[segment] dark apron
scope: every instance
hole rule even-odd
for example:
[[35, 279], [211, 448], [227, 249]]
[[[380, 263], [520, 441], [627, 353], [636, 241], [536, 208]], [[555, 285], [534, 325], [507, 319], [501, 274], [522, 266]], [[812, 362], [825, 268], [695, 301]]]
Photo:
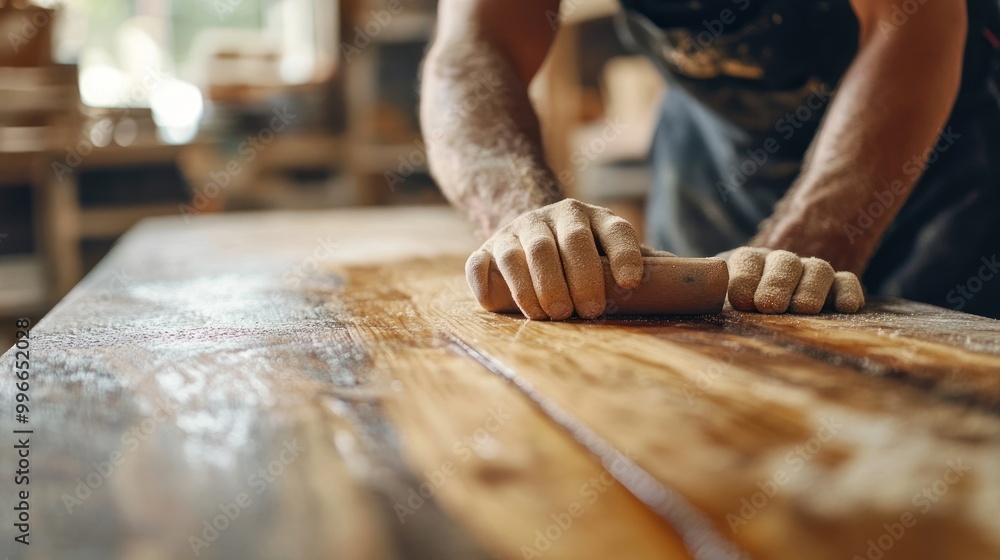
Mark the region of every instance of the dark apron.
[[[653, 145], [653, 185], [647, 208], [647, 243], [686, 256], [710, 256], [746, 243], [796, 178], [802, 161], [837, 86], [857, 51], [858, 23], [848, 1], [780, 0], [622, 0], [624, 9], [617, 25], [624, 40], [649, 56], [665, 75], [669, 86]], [[969, 0], [969, 30], [960, 95], [932, 160], [880, 245], [862, 281], [871, 293], [898, 296], [1000, 318], [1000, 271], [993, 268], [1000, 251], [1000, 89], [1000, 4], [995, 0]]]

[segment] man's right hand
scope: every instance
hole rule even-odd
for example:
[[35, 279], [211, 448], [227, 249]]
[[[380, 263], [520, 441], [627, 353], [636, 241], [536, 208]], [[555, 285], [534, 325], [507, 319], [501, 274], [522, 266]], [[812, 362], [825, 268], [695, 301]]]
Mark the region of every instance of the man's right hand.
[[606, 302], [603, 268], [600, 259], [601, 253], [608, 257], [614, 281], [623, 288], [630, 289], [639, 285], [643, 276], [642, 247], [631, 224], [608, 209], [583, 203], [574, 199], [566, 199], [520, 215], [494, 233], [466, 262], [467, 281], [479, 303], [487, 310], [493, 310], [489, 298], [488, 281], [491, 262], [495, 262], [503, 276], [518, 307], [526, 317], [536, 320], [565, 320], [575, 312], [582, 318], [594, 318], [604, 313]]

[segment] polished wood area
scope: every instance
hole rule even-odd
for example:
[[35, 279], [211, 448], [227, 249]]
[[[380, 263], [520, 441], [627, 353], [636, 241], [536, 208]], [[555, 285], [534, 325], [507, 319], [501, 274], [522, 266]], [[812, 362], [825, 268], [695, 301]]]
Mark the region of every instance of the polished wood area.
[[[911, 302], [877, 299], [858, 315], [768, 316], [735, 312], [693, 317], [624, 317], [550, 324], [482, 311], [464, 283], [463, 259], [476, 245], [463, 221], [446, 208], [214, 216], [148, 220], [126, 235], [108, 258], [31, 332], [31, 546], [14, 545], [11, 523], [0, 526], [4, 554], [14, 558], [232, 559], [531, 558], [983, 559], [1000, 557], [1000, 323]], [[0, 501], [8, 511], [17, 487], [6, 471], [0, 481]], [[11, 472], [17, 456], [5, 442], [0, 461]], [[11, 411], [14, 387], [5, 382], [0, 400]], [[0, 359], [5, 372], [14, 369], [10, 351]]]

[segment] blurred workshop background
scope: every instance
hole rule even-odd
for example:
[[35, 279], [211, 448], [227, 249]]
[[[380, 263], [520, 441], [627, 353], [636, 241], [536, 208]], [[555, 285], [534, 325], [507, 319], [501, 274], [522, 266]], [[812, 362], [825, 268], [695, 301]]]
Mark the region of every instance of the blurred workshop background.
[[[220, 212], [446, 203], [427, 173], [417, 114], [419, 65], [435, 27], [435, 0], [66, 0], [57, 2], [0, 0], [0, 319], [27, 316], [37, 320], [60, 299], [105, 255], [117, 238], [138, 221], [148, 216], [176, 216], [183, 219]], [[620, 45], [612, 26], [616, 0], [578, 0], [563, 3], [562, 30], [544, 69], [531, 88], [543, 123], [550, 162], [573, 196], [609, 206], [641, 227], [641, 208], [648, 183], [647, 154], [663, 82], [652, 66]]]

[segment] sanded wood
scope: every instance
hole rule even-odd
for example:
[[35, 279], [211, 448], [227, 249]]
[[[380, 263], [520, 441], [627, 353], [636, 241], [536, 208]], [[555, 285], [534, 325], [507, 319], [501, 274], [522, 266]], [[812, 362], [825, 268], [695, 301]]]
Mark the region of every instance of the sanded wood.
[[[445, 340], [396, 287], [383, 283], [383, 268], [400, 257], [467, 253], [474, 242], [450, 212], [432, 210], [410, 213], [375, 212], [268, 215], [150, 221], [126, 236], [109, 258], [32, 331], [32, 472], [32, 553], [45, 558], [282, 559], [327, 558], [523, 558], [526, 546], [549, 558], [579, 559], [596, 550], [605, 555], [621, 551], [634, 558], [686, 558], [673, 530], [603, 471], [600, 464], [510, 386]], [[243, 493], [252, 500], [205, 547], [191, 541]], [[455, 472], [422, 503], [408, 501], [432, 483], [445, 461], [455, 462]], [[16, 488], [11, 477], [0, 478], [0, 497], [6, 507]], [[494, 413], [505, 420], [485, 441], [482, 431]], [[14, 387], [2, 384], [0, 400], [9, 411]], [[4, 553], [15, 534], [7, 523], [0, 530]], [[7, 444], [0, 451], [0, 464], [11, 465], [15, 457]], [[142, 437], [134, 448], [121, 440], [133, 429]], [[13, 352], [0, 359], [7, 372], [13, 368]], [[269, 481], [257, 472], [270, 467], [279, 474]], [[1, 424], [9, 433], [11, 418], [5, 414]], [[322, 270], [335, 265], [342, 268], [333, 275]], [[101, 475], [113, 456], [114, 468]]]
[[[489, 372], [438, 331], [424, 316], [436, 317], [436, 302], [398, 297], [400, 287], [386, 281], [389, 276], [384, 266], [352, 267], [334, 271], [346, 283], [338, 293], [338, 303], [357, 326], [353, 330], [358, 342], [366, 346], [379, 374], [380, 385], [386, 388], [385, 407], [402, 440], [402, 449], [421, 484], [394, 491], [394, 512], [401, 523], [409, 523], [420, 516], [422, 498], [428, 493], [499, 558], [534, 558], [686, 558], [683, 545], [668, 525], [641, 504], [557, 426], [547, 421], [515, 388]], [[382, 285], [385, 297], [358, 297], [352, 294], [369, 290]], [[428, 278], [406, 275], [408, 293]]]
[[[617, 449], [629, 449], [637, 464], [710, 516], [719, 532], [756, 558], [801, 558], [805, 549], [811, 559], [865, 557], [872, 540], [891, 544], [883, 558], [996, 558], [1000, 551], [1000, 409], [995, 405], [998, 394], [1000, 323], [902, 301], [876, 301], [858, 316], [775, 317], [729, 311], [721, 316], [697, 319], [622, 319], [560, 323], [530, 322], [484, 312], [460, 290], [437, 296], [451, 302], [438, 320], [495, 368], [530, 387], [538, 399], [556, 402], [549, 407], [569, 425], [585, 424]], [[890, 533], [907, 513], [916, 521], [897, 540]], [[967, 328], [968, 337], [946, 336], [946, 329]], [[926, 488], [944, 489], [941, 496], [919, 497]]]
[[[724, 311], [721, 315], [535, 322], [481, 310], [465, 284], [463, 263], [476, 244], [463, 221], [445, 208], [217, 216], [144, 222], [32, 332], [32, 558], [526, 558], [536, 549], [543, 558], [868, 558], [870, 546], [886, 545], [881, 558], [996, 558], [1000, 553], [1000, 323], [899, 300], [875, 301], [858, 315], [772, 316]], [[253, 501], [196, 557], [189, 538], [242, 491]], [[116, 451], [125, 459], [69, 514], [62, 500]], [[250, 476], [290, 453], [298, 452], [258, 494]], [[122, 443], [124, 432], [151, 427], [134, 451]], [[13, 480], [0, 477], [0, 503], [8, 512]], [[576, 502], [583, 510], [565, 530], [556, 525]], [[14, 388], [0, 383], [0, 402], [9, 411]], [[12, 447], [2, 446], [0, 465], [13, 464]], [[13, 527], [0, 525], [1, 542], [12, 543]], [[0, 366], [10, 372], [13, 354], [6, 353]], [[431, 497], [408, 502], [423, 490]]]

